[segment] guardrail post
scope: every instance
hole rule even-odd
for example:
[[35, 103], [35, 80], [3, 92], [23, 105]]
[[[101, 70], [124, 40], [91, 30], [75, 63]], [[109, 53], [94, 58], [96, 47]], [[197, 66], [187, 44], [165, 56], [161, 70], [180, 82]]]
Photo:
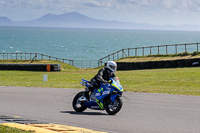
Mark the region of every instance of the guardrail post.
[[186, 48], [187, 45], [185, 43], [185, 52], [187, 52], [187, 46]]
[[152, 52], [151, 48], [152, 48], [150, 45], [150, 56]]
[[122, 58], [124, 58], [124, 49], [122, 49]]
[[119, 59], [119, 50], [117, 53], [117, 59]]
[[128, 47], [128, 56], [130, 56], [129, 50], [130, 50]]
[[135, 48], [135, 56], [137, 56], [137, 48]]
[[168, 54], [168, 45], [166, 45], [166, 54]]
[[143, 48], [143, 57], [144, 55], [144, 46]]

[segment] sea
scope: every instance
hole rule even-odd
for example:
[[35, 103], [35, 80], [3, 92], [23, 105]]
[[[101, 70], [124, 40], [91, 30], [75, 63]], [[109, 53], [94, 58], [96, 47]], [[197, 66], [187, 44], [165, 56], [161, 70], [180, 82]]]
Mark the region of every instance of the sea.
[[188, 43], [200, 43], [200, 31], [165, 31], [143, 30], [134, 30], [100, 29], [82, 29], [56, 28], [46, 28], [24, 27], [0, 27], [0, 53], [39, 53], [55, 57], [68, 59], [75, 60], [93, 60], [95, 61], [99, 59], [122, 49], [132, 48], [153, 46], [162, 45], [183, 44]]

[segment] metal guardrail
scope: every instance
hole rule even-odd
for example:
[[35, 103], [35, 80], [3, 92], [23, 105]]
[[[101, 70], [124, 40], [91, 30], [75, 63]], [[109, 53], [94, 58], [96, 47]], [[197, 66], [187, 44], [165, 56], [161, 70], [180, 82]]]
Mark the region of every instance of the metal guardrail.
[[[145, 47], [141, 47], [131, 48], [123, 49], [108, 55], [98, 60], [98, 66], [102, 66], [104, 64], [108, 61], [113, 60], [118, 60], [125, 57], [143, 56], [154, 55], [159, 55], [164, 54], [162, 55], [172, 54], [176, 54], [184, 52], [190, 52], [199, 51], [199, 45], [200, 43], [190, 43], [188, 44], [182, 44], [164, 45], [153, 46]], [[191, 46], [193, 47], [188, 47]]]
[[33, 60], [47, 60], [52, 61], [50, 60], [63, 61], [61, 62], [66, 63], [73, 66], [80, 68], [91, 68], [98, 67], [98, 60], [75, 60], [60, 58], [55, 57], [46, 55], [45, 54], [35, 53], [0, 53], [0, 60], [31, 60], [29, 61], [33, 62]]
[[184, 52], [190, 52], [199, 51], [199, 45], [200, 43], [190, 43], [188, 44], [181, 44], [167, 45], [163, 45], [144, 47], [140, 47], [132, 48], [122, 49], [118, 51], [108, 55], [98, 60], [75, 60], [60, 58], [55, 57], [42, 54], [38, 53], [0, 53], [0, 60], [29, 60], [33, 61], [34, 59], [41, 60], [52, 60], [61, 61], [70, 65], [80, 68], [94, 68], [99, 67], [103, 65], [108, 61], [113, 60], [118, 60], [122, 58], [128, 57], [141, 56], [153, 55], [168, 54], [176, 54]]

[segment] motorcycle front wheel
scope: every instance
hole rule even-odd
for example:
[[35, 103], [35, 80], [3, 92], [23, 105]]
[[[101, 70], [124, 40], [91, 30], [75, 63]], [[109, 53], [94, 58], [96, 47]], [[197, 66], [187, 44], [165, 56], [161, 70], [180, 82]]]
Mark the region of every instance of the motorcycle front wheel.
[[84, 102], [80, 101], [79, 100], [80, 97], [81, 99], [82, 95], [83, 97], [85, 92], [83, 91], [81, 92], [80, 92], [77, 94], [76, 95], [73, 100], [72, 104], [73, 108], [76, 112], [82, 112], [88, 108], [84, 105]]
[[109, 115], [113, 115], [119, 112], [122, 106], [123, 102], [121, 98], [120, 97], [116, 97], [116, 98], [113, 103], [111, 100], [112, 99], [108, 99], [105, 104], [106, 111]]

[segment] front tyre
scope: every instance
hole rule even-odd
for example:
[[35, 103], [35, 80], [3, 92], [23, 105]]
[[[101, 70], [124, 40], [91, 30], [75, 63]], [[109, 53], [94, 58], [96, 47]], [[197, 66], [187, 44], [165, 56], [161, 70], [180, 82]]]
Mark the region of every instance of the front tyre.
[[121, 98], [120, 97], [116, 97], [113, 103], [110, 98], [106, 101], [105, 105], [106, 111], [109, 115], [113, 115], [119, 112], [122, 106], [123, 102]]
[[77, 94], [76, 95], [73, 100], [72, 104], [73, 108], [76, 112], [82, 112], [88, 108], [84, 105], [84, 102], [79, 100], [79, 98], [82, 98], [80, 97], [85, 96], [84, 93], [86, 92], [83, 91], [81, 92], [80, 92]]

